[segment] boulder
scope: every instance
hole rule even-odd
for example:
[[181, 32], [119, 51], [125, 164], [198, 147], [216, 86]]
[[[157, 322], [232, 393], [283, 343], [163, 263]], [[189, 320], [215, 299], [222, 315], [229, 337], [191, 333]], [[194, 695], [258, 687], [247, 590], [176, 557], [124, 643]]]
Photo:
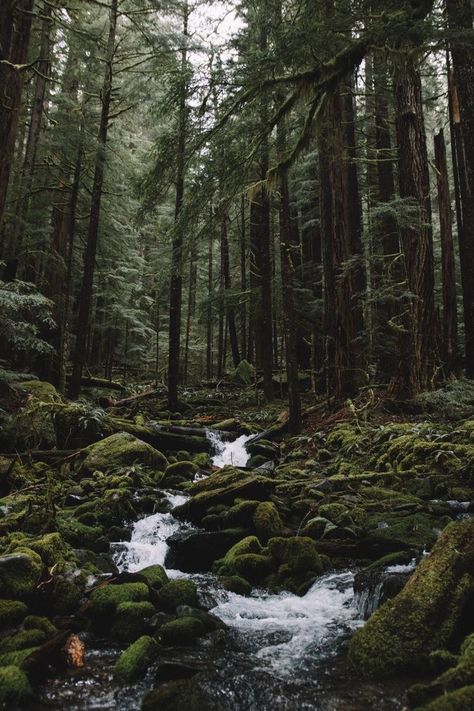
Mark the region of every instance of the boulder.
[[205, 572], [211, 570], [214, 561], [223, 556], [231, 547], [245, 536], [245, 532], [241, 529], [231, 529], [220, 531], [207, 532], [199, 531], [190, 531], [175, 534], [168, 539], [169, 550], [166, 557], [166, 564], [168, 568], [180, 570], [184, 572]]
[[184, 616], [166, 623], [160, 627], [158, 634], [160, 640], [169, 645], [187, 646], [192, 644], [200, 637], [205, 634], [206, 630], [202, 621], [192, 616]]
[[148, 621], [155, 613], [155, 608], [151, 602], [143, 601], [141, 602], [126, 602], [120, 603], [117, 607], [113, 626], [111, 632], [112, 637], [123, 642], [132, 642], [145, 634], [148, 630]]
[[257, 535], [262, 542], [266, 543], [270, 538], [281, 535], [283, 529], [283, 525], [278, 510], [273, 502], [267, 501], [259, 504], [256, 509], [253, 516], [253, 522]]
[[224, 711], [224, 706], [212, 697], [210, 693], [206, 690], [201, 688], [193, 679], [181, 679], [169, 682], [147, 692], [144, 697], [141, 707], [142, 711], [175, 711], [186, 709], [186, 711]]
[[197, 587], [193, 581], [186, 579], [175, 579], [166, 584], [158, 591], [157, 596], [158, 603], [163, 610], [169, 612], [174, 612], [179, 605], [184, 605], [197, 606]]
[[129, 683], [144, 675], [148, 667], [156, 656], [158, 651], [158, 646], [154, 639], [145, 635], [138, 639], [121, 654], [114, 666], [114, 678], [118, 681], [124, 683]]
[[349, 661], [358, 674], [366, 676], [386, 676], [421, 670], [426, 666], [431, 652], [449, 645], [459, 632], [464, 623], [468, 608], [472, 604], [474, 595], [474, 519], [450, 524], [441, 535], [429, 556], [424, 559], [401, 592], [393, 599], [386, 602], [352, 638], [349, 649]]
[[21, 623], [28, 613], [28, 608], [23, 602], [15, 600], [3, 599], [0, 602], [0, 630], [7, 629]]
[[0, 704], [2, 708], [10, 708], [25, 704], [32, 698], [33, 692], [27, 677], [23, 671], [14, 665], [11, 665], [0, 668]]
[[40, 556], [35, 552], [27, 548], [17, 548], [14, 553], [0, 557], [0, 595], [5, 598], [26, 599], [36, 590], [37, 586], [41, 579], [43, 570], [43, 564]]
[[160, 451], [129, 433], [119, 432], [91, 445], [86, 449], [87, 453], [81, 467], [81, 473], [91, 473], [97, 470], [105, 471], [113, 467], [131, 465], [137, 462], [159, 471], [164, 471], [168, 464], [168, 460]]

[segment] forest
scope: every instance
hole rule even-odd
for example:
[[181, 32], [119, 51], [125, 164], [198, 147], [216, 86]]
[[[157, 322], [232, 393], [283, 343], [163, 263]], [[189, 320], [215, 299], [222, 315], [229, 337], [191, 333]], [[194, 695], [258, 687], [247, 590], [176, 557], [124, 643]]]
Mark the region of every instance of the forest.
[[0, 709], [188, 711], [464, 711], [474, 704], [474, 1], [466, 0], [0, 0]]

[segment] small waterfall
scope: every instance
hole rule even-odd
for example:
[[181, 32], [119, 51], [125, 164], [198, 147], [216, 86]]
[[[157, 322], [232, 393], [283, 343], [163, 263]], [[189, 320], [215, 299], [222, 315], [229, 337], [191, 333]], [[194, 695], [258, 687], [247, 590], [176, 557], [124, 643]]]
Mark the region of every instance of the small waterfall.
[[362, 571], [355, 576], [355, 582], [354, 586], [355, 596], [355, 604], [361, 617], [366, 620], [379, 608], [381, 604], [398, 593], [403, 587], [414, 570], [416, 566], [416, 561], [414, 558], [410, 563], [392, 565], [382, 569], [371, 571]]
[[222, 467], [228, 465], [232, 465], [238, 467], [245, 467], [250, 457], [245, 446], [246, 442], [251, 439], [252, 435], [243, 435], [232, 441], [224, 441], [219, 432], [208, 430], [206, 436], [212, 445], [214, 452], [212, 459], [213, 466]]
[[336, 651], [338, 641], [346, 635], [348, 631], [360, 625], [357, 610], [353, 604], [353, 574], [348, 571], [340, 573], [331, 573], [320, 577], [303, 597], [288, 593], [273, 594], [263, 593], [246, 597], [231, 593], [211, 611], [236, 630], [255, 648], [255, 657], [264, 670], [270, 668], [280, 676], [289, 676], [309, 655], [313, 658], [325, 658]]
[[[150, 565], [159, 564], [163, 567], [168, 549], [167, 539], [177, 532], [189, 530], [190, 525], [184, 522], [179, 521], [170, 513], [156, 513], [139, 520], [134, 524], [130, 542], [111, 543], [114, 553], [114, 560], [120, 571], [136, 572]], [[188, 497], [183, 495], [176, 495], [169, 492], [165, 494], [171, 508], [184, 504]]]

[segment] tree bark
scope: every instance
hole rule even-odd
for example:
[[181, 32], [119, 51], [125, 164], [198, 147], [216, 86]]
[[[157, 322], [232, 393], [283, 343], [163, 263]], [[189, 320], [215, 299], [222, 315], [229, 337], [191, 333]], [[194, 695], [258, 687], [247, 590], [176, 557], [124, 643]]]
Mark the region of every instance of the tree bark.
[[115, 48], [116, 29], [118, 10], [118, 0], [112, 0], [110, 12], [110, 20], [106, 54], [106, 64], [102, 92], [102, 106], [98, 137], [94, 177], [91, 198], [91, 206], [86, 246], [84, 256], [84, 263], [82, 283], [80, 292], [76, 334], [76, 343], [70, 387], [70, 394], [71, 398], [77, 398], [80, 392], [81, 378], [86, 359], [87, 339], [90, 328], [90, 318], [92, 302], [94, 273], [100, 223], [101, 205], [105, 168], [105, 157], [112, 92], [113, 78], [113, 59]]
[[18, 66], [24, 65], [27, 59], [30, 38], [32, 19], [33, 0], [17, 0], [17, 2], [2, 2], [0, 8], [0, 228], [3, 224], [7, 191], [10, 177], [15, 145], [15, 140], [20, 112], [24, 80], [24, 73]]
[[168, 407], [171, 411], [175, 411], [179, 408], [178, 393], [178, 388], [180, 376], [180, 349], [181, 327], [182, 297], [183, 228], [181, 222], [181, 215], [184, 197], [185, 161], [187, 123], [187, 81], [186, 83], [188, 22], [189, 12], [187, 2], [184, 7], [183, 24], [183, 40], [184, 44], [181, 54], [181, 83], [179, 99], [178, 120], [176, 187], [175, 208], [175, 227], [172, 245], [171, 276], [170, 285], [169, 330], [168, 368]]
[[395, 92], [397, 107], [397, 130], [399, 154], [399, 184], [400, 196], [417, 212], [417, 217], [411, 220], [413, 226], [404, 226], [401, 232], [401, 239], [407, 288], [410, 294], [405, 306], [406, 314], [400, 340], [399, 366], [396, 387], [401, 393], [410, 396], [430, 387], [437, 364], [436, 349], [436, 325], [434, 305], [434, 275], [429, 174], [423, 114], [420, 75], [408, 60], [395, 81]]
[[445, 143], [442, 129], [434, 138], [435, 161], [437, 173], [438, 206], [440, 221], [440, 232], [442, 256], [443, 321], [443, 352], [446, 376], [455, 375], [458, 371], [457, 324], [457, 308], [455, 262], [452, 226], [452, 216]]
[[452, 34], [451, 51], [456, 96], [459, 106], [459, 114], [454, 119], [459, 126], [456, 135], [457, 139], [455, 147], [458, 167], [462, 221], [462, 226], [458, 224], [458, 234], [460, 253], [461, 281], [462, 285], [465, 340], [465, 365], [467, 377], [474, 378], [474, 203], [474, 41], [465, 33], [473, 29], [473, 13], [470, 0], [446, 0], [449, 28]]
[[221, 266], [224, 283], [224, 297], [227, 317], [228, 321], [229, 337], [234, 368], [240, 363], [240, 356], [235, 317], [235, 311], [233, 306], [230, 302], [231, 281], [229, 251], [229, 244], [227, 230], [227, 225], [228, 219], [227, 214], [223, 214], [221, 218]]

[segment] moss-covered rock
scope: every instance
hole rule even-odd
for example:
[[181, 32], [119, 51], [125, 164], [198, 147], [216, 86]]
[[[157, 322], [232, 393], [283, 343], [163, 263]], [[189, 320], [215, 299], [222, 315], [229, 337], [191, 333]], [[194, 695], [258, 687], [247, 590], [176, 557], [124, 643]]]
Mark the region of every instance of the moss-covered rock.
[[303, 575], [310, 573], [318, 574], [322, 572], [324, 568], [321, 558], [317, 551], [313, 540], [308, 537], [297, 537], [285, 538], [277, 537], [271, 539], [268, 543], [268, 548], [271, 558], [279, 565], [283, 565], [287, 566], [286, 572], [290, 574]]
[[466, 711], [470, 708], [474, 708], [474, 685], [469, 685], [455, 691], [447, 693], [424, 706], [417, 709], [416, 711]]
[[125, 602], [137, 602], [148, 601], [149, 597], [149, 589], [147, 585], [140, 582], [134, 583], [125, 583], [117, 585], [110, 584], [95, 589], [90, 596], [90, 604], [88, 610], [88, 614], [96, 625], [101, 627], [106, 626], [111, 622], [119, 605]]
[[17, 548], [15, 553], [0, 557], [0, 595], [5, 598], [26, 599], [34, 592], [41, 579], [43, 570], [43, 564], [40, 556], [35, 552], [25, 547]]
[[132, 642], [145, 634], [148, 630], [148, 620], [155, 614], [155, 608], [151, 602], [144, 601], [142, 602], [124, 602], [119, 604], [116, 609], [116, 613], [111, 631], [112, 637], [123, 642]]
[[121, 654], [114, 666], [114, 678], [118, 681], [124, 683], [129, 683], [144, 675], [148, 667], [156, 656], [158, 651], [157, 643], [149, 636], [144, 635], [138, 639]]
[[28, 547], [39, 554], [44, 564], [48, 566], [52, 566], [67, 559], [72, 559], [74, 556], [71, 546], [67, 545], [58, 532], [54, 532], [45, 535], [40, 538], [28, 542]]
[[82, 472], [92, 472], [96, 470], [105, 471], [113, 467], [129, 465], [139, 462], [154, 469], [163, 471], [169, 462], [164, 455], [149, 444], [126, 432], [121, 432], [110, 436], [88, 447], [86, 456], [81, 467]]
[[74, 614], [79, 608], [82, 596], [82, 592], [74, 581], [64, 576], [56, 576], [51, 586], [48, 602], [48, 608], [53, 614], [59, 616]]
[[159, 636], [160, 640], [169, 645], [191, 645], [201, 636], [206, 632], [205, 626], [201, 620], [191, 616], [183, 616], [162, 625], [159, 630]]
[[160, 564], [156, 564], [145, 567], [136, 573], [143, 576], [144, 576], [150, 586], [157, 589], [168, 583], [169, 579], [164, 568]]
[[29, 381], [21, 382], [21, 389], [24, 390], [33, 398], [44, 403], [59, 403], [63, 401], [62, 397], [53, 385], [49, 382], [37, 380], [33, 380]]
[[244, 359], [237, 366], [234, 371], [232, 376], [234, 381], [240, 384], [246, 385], [250, 385], [254, 381], [255, 377], [255, 370], [254, 366]]
[[7, 629], [15, 626], [21, 623], [28, 613], [28, 608], [23, 602], [15, 600], [3, 599], [0, 602], [0, 630]]
[[197, 472], [199, 471], [199, 467], [194, 462], [185, 460], [170, 464], [166, 468], [165, 473], [163, 478], [163, 482], [167, 482], [172, 479], [187, 481], [188, 480], [192, 480]]
[[10, 708], [24, 704], [30, 700], [33, 696], [33, 692], [27, 677], [25, 673], [16, 666], [10, 665], [0, 668], [0, 703], [3, 708]]
[[470, 520], [452, 524], [445, 529], [429, 556], [422, 561], [402, 591], [393, 599], [386, 602], [351, 639], [349, 657], [351, 664], [359, 674], [369, 676], [384, 676], [422, 669], [428, 662], [430, 652], [447, 646], [456, 634], [466, 612], [465, 608], [474, 593], [474, 521]]
[[67, 517], [63, 515], [57, 521], [58, 528], [62, 536], [69, 544], [75, 548], [83, 548], [97, 552], [104, 552], [103, 548], [98, 549], [97, 541], [102, 538], [103, 530], [101, 527], [88, 525], [71, 516]]
[[263, 502], [258, 505], [253, 516], [253, 521], [258, 537], [265, 543], [271, 538], [281, 535], [283, 529], [283, 525], [278, 511], [274, 503], [267, 501], [268, 502]]
[[163, 610], [171, 612], [175, 610], [180, 605], [184, 605], [197, 606], [197, 588], [194, 582], [188, 579], [177, 579], [171, 581], [166, 584], [158, 591], [157, 596], [158, 603]]
[[249, 553], [237, 556], [234, 558], [232, 567], [236, 574], [254, 584], [264, 584], [272, 569], [271, 563], [268, 557], [260, 554]]
[[253, 526], [253, 517], [256, 510], [260, 503], [259, 501], [251, 500], [243, 500], [228, 509], [224, 517], [226, 526], [250, 528]]
[[232, 575], [230, 576], [224, 576], [219, 579], [222, 586], [225, 589], [236, 594], [245, 596], [250, 594], [252, 590], [252, 585], [246, 580], [240, 576], [236, 575]]
[[46, 640], [46, 635], [42, 630], [36, 629], [31, 629], [29, 630], [24, 630], [17, 633], [2, 640], [0, 644], [0, 652], [3, 653], [27, 649], [42, 645]]
[[54, 624], [46, 617], [39, 616], [33, 615], [29, 615], [24, 618], [22, 625], [25, 630], [35, 629], [40, 630], [45, 634], [47, 638], [54, 636], [58, 631]]

